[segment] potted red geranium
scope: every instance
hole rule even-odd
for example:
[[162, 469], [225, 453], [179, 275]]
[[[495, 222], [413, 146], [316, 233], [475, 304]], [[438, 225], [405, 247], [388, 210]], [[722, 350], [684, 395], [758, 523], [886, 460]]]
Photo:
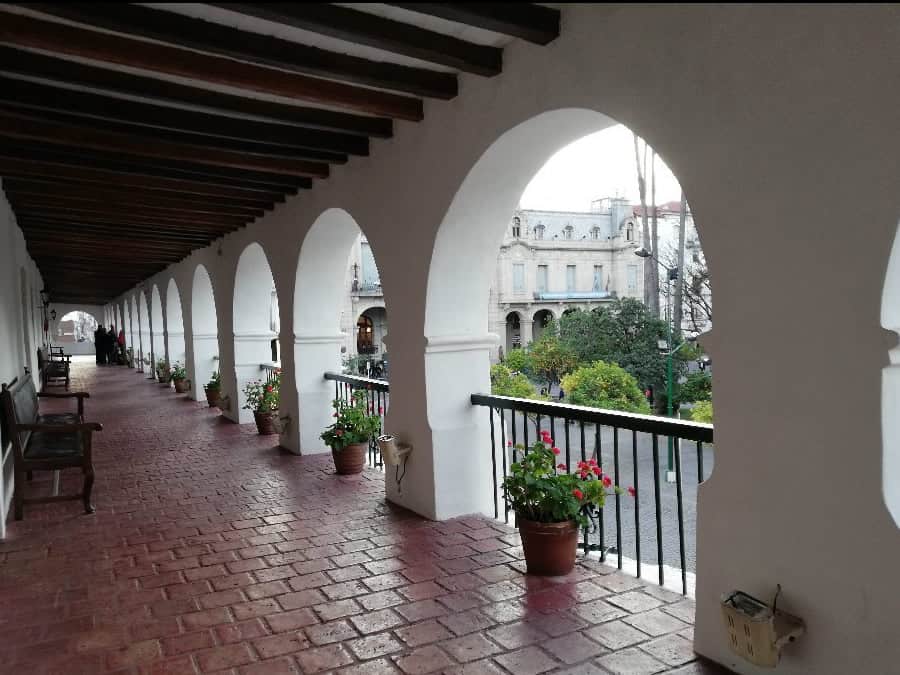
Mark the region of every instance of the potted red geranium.
[[353, 393], [351, 403], [336, 398], [332, 404], [335, 411], [333, 415], [335, 421], [321, 435], [322, 440], [331, 447], [337, 474], [359, 474], [364, 468], [366, 456], [371, 439], [381, 431], [380, 408], [377, 414], [369, 413], [365, 392], [357, 391]]
[[[593, 459], [580, 462], [572, 473], [566, 465], [558, 462], [559, 448], [553, 447], [549, 432], [541, 431], [541, 438], [525, 454], [520, 461], [512, 464], [510, 472], [503, 482], [504, 495], [516, 513], [528, 574], [555, 576], [567, 574], [574, 567], [579, 526], [586, 527], [590, 515], [603, 506], [606, 496], [623, 493], [602, 470]], [[518, 448], [525, 451], [521, 443]]]
[[261, 435], [270, 435], [279, 433], [278, 414], [279, 416], [280, 385], [281, 371], [276, 371], [271, 381], [263, 382], [258, 380], [249, 382], [243, 387], [246, 400], [245, 408], [253, 411], [258, 431]]

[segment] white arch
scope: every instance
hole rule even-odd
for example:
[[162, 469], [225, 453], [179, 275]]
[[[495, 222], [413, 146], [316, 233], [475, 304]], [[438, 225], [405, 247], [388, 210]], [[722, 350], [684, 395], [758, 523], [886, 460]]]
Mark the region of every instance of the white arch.
[[[291, 439], [303, 453], [326, 452], [326, 448], [318, 435], [321, 431], [321, 420], [329, 418], [333, 387], [322, 378], [323, 371], [341, 371], [341, 346], [347, 337], [341, 332], [341, 315], [347, 292], [347, 277], [350, 253], [362, 230], [354, 219], [345, 209], [331, 208], [319, 214], [303, 241], [297, 264], [293, 306], [295, 367], [300, 416], [296, 429], [299, 435]], [[349, 317], [354, 323], [356, 317]]]
[[145, 291], [141, 290], [139, 294], [139, 305], [138, 320], [141, 356], [144, 369], [149, 368], [149, 373], [154, 374], [154, 369], [151, 342], [149, 310]]
[[150, 323], [151, 343], [150, 341], [154, 373], [157, 360], [165, 360], [165, 330], [162, 301], [158, 286], [154, 284], [151, 290]]
[[131, 326], [131, 313], [128, 298], [124, 298], [122, 306], [123, 310], [122, 315], [122, 329], [125, 333], [126, 348], [133, 348]]
[[[883, 456], [882, 485], [885, 503], [896, 523], [900, 526], [900, 420], [896, 413], [900, 406], [900, 345], [896, 345], [889, 352], [889, 364], [882, 371], [882, 416]], [[884, 328], [900, 335], [900, 224], [891, 250], [882, 298], [881, 323]]]
[[169, 363], [185, 365], [186, 354], [182, 308], [180, 294], [175, 279], [171, 278], [168, 283], [166, 302], [166, 351]]
[[277, 293], [275, 289], [274, 278], [265, 252], [260, 244], [253, 242], [246, 247], [239, 258], [235, 274], [233, 305], [233, 322], [235, 371], [237, 391], [236, 396], [232, 396], [231, 415], [237, 415], [240, 423], [253, 422], [253, 413], [243, 408], [245, 401], [243, 387], [247, 382], [261, 378], [260, 364], [272, 362], [271, 341], [279, 336], [272, 328], [278, 324], [273, 321], [273, 304], [277, 306]]
[[213, 287], [208, 271], [201, 263], [194, 270], [191, 293], [191, 310], [192, 348], [193, 352], [191, 377], [193, 384], [191, 391], [195, 400], [203, 400], [203, 386], [219, 367], [216, 359], [219, 355], [217, 314]]

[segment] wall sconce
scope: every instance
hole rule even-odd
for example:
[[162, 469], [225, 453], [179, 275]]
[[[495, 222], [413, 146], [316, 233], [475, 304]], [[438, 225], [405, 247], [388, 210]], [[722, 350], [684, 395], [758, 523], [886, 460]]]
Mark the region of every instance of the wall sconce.
[[42, 304], [45, 308], [50, 305], [50, 299], [49, 292], [45, 289], [40, 290], [40, 297]]
[[56, 321], [56, 311], [55, 309], [51, 309], [50, 312], [50, 320], [52, 321]]

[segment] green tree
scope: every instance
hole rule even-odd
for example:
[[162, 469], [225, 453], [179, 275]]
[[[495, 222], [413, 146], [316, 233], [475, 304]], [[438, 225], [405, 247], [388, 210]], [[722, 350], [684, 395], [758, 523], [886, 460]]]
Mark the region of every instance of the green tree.
[[688, 375], [685, 382], [680, 384], [676, 396], [676, 400], [680, 403], [689, 403], [699, 401], [707, 401], [711, 400], [712, 388], [711, 376], [706, 372], [693, 372]]
[[571, 347], [563, 343], [559, 335], [557, 324], [551, 321], [544, 330], [539, 339], [531, 344], [528, 351], [528, 355], [531, 369], [536, 377], [546, 382], [550, 386], [559, 382], [565, 374], [570, 372], [579, 365], [578, 355]]
[[713, 423], [713, 405], [711, 400], [707, 401], [698, 401], [693, 407], [691, 415], [693, 421], [708, 423]]
[[521, 374], [514, 375], [510, 369], [504, 364], [497, 364], [491, 367], [490, 375], [491, 377], [491, 390], [494, 395], [515, 397], [518, 398], [537, 399], [538, 395], [534, 387], [525, 375]]
[[[659, 350], [659, 340], [666, 340], [668, 328], [666, 322], [653, 317], [648, 309], [640, 301], [630, 298], [622, 298], [607, 306], [590, 311], [577, 310], [562, 317], [559, 330], [561, 343], [575, 353], [580, 363], [591, 363], [601, 361], [618, 364], [636, 379], [641, 389], [652, 386], [657, 393], [657, 400], [664, 400], [666, 373], [666, 356]], [[685, 364], [680, 349], [675, 361], [674, 375], [677, 379], [684, 370]], [[677, 345], [681, 337], [676, 335], [674, 340]]]
[[515, 372], [528, 373], [530, 366], [530, 361], [528, 353], [524, 349], [518, 348], [514, 348], [508, 352], [502, 362], [510, 371]]
[[635, 378], [617, 365], [601, 361], [597, 361], [590, 365], [581, 367], [563, 378], [562, 385], [566, 392], [567, 401], [577, 405], [639, 413], [650, 413], [650, 407]]

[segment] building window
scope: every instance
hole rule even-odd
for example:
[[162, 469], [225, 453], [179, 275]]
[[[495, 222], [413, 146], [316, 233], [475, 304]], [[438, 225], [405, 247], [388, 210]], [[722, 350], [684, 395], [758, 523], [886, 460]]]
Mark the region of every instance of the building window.
[[545, 227], [543, 224], [539, 223], [534, 229], [535, 239], [539, 240], [543, 240], [544, 237]]
[[593, 291], [598, 292], [602, 291], [603, 265], [594, 265], [593, 284]]
[[576, 289], [576, 265], [567, 265], [566, 272], [566, 290], [573, 293]]
[[626, 241], [634, 241], [634, 223], [629, 221], [626, 225]]
[[637, 285], [638, 269], [637, 265], [628, 265], [627, 270], [627, 290], [631, 293], [637, 292]]
[[548, 265], [538, 265], [537, 270], [537, 281], [536, 285], [538, 293], [545, 293], [548, 289]]
[[525, 278], [524, 270], [525, 266], [521, 263], [513, 263], [513, 290], [516, 292], [520, 292], [524, 291], [524, 276]]
[[573, 237], [573, 233], [574, 229], [571, 225], [567, 225], [563, 230], [564, 238], [570, 241]]
[[599, 240], [600, 238], [600, 228], [595, 226], [591, 229], [590, 233], [591, 235], [591, 239], [595, 240]]
[[512, 233], [513, 237], [517, 238], [521, 237], [521, 219], [518, 217], [514, 217], [513, 222]]

